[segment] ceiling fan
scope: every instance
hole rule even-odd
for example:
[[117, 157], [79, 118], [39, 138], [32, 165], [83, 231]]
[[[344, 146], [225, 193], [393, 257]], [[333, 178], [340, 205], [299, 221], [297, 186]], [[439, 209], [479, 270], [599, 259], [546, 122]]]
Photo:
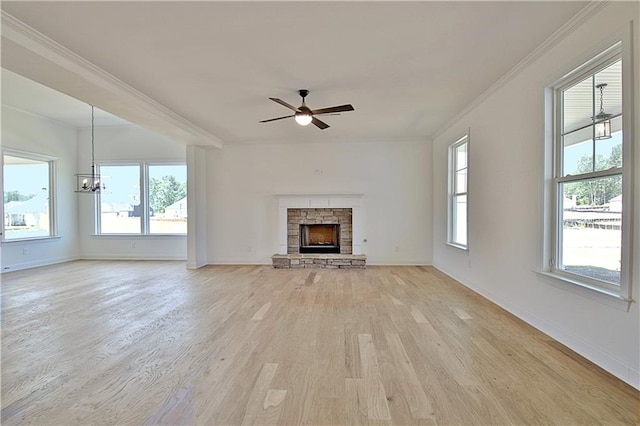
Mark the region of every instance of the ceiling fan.
[[309, 90], [303, 89], [298, 91], [302, 98], [302, 102], [301, 106], [297, 108], [282, 100], [277, 98], [268, 98], [271, 100], [295, 112], [294, 114], [286, 116], [260, 121], [260, 123], [264, 123], [294, 117], [297, 123], [303, 126], [313, 123], [317, 127], [322, 130], [323, 130], [331, 126], [318, 119], [314, 116], [320, 115], [351, 111], [354, 110], [353, 105], [349, 104], [312, 110], [306, 106], [305, 101], [306, 96], [309, 94]]

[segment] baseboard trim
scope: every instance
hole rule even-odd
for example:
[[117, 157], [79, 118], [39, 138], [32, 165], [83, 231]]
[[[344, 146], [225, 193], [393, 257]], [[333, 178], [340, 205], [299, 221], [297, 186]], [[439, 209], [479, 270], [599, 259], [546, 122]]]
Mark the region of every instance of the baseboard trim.
[[83, 260], [129, 260], [142, 261], [146, 260], [153, 261], [186, 261], [188, 258], [181, 256], [145, 256], [137, 255], [133, 256], [119, 255], [89, 254], [91, 255], [84, 255], [78, 259]]
[[7, 265], [3, 265], [0, 273], [5, 273], [22, 270], [29, 269], [57, 264], [76, 260], [80, 260], [82, 258], [75, 256], [71, 256], [69, 257], [53, 258], [35, 261]]

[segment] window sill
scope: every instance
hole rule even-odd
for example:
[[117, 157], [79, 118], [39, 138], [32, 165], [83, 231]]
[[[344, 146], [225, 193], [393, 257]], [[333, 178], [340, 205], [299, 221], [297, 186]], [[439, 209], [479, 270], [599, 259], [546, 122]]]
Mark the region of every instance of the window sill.
[[47, 242], [61, 239], [61, 236], [44, 236], [40, 237], [25, 238], [6, 240], [2, 240], [2, 244], [14, 244], [21, 243], [25, 244], [30, 243]]
[[563, 290], [586, 297], [614, 308], [628, 312], [634, 299], [624, 297], [618, 293], [613, 291], [598, 287], [547, 271], [540, 271], [535, 271], [540, 277], [547, 278], [544, 283]]
[[174, 238], [182, 238], [187, 237], [186, 233], [182, 234], [92, 234], [92, 237], [103, 238], [114, 238], [118, 239], [129, 238], [154, 238], [158, 237], [167, 238], [165, 237]]
[[469, 250], [468, 246], [466, 246], [450, 242], [446, 242], [445, 245], [456, 248], [463, 251], [468, 252]]

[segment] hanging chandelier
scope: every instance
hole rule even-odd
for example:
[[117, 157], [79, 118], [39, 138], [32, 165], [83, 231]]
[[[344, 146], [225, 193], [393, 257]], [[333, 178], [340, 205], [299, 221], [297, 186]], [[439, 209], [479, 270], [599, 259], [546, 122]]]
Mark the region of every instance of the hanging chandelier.
[[81, 174], [76, 174], [76, 193], [98, 193], [105, 188], [101, 178], [100, 174], [96, 173], [95, 154], [95, 136], [94, 113], [94, 107], [92, 104], [91, 109], [91, 173]]

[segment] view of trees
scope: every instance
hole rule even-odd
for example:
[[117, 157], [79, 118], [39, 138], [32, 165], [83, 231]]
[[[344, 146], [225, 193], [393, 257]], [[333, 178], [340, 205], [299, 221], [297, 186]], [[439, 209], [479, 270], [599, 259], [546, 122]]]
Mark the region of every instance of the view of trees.
[[164, 176], [161, 178], [151, 178], [149, 182], [149, 203], [154, 212], [159, 213], [164, 213], [166, 208], [176, 202], [183, 198], [187, 195], [186, 190], [186, 182], [178, 182], [174, 176]]
[[[565, 196], [569, 198], [574, 195], [576, 196], [576, 204], [586, 206], [600, 206], [607, 203], [612, 199], [622, 194], [622, 180], [620, 175], [607, 177], [592, 179], [566, 184], [564, 190]], [[622, 167], [622, 145], [618, 144], [612, 148], [610, 155], [607, 157], [601, 154], [596, 155], [595, 162], [595, 170], [606, 170], [615, 167]], [[579, 159], [577, 170], [578, 174], [594, 172], [594, 165], [592, 159], [592, 155], [586, 155]]]
[[27, 195], [23, 194], [16, 190], [12, 191], [6, 192], [4, 194], [4, 204], [5, 204], [12, 201], [26, 201], [31, 199], [35, 197], [37, 195], [35, 194], [31, 194]]

